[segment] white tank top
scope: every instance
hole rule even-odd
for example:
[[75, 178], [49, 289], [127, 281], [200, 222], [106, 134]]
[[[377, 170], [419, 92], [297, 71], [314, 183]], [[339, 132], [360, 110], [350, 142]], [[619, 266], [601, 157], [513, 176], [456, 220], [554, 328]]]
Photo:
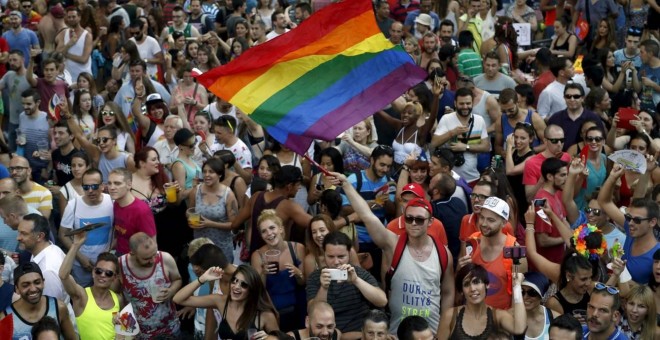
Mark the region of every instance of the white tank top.
[[[65, 59], [65, 67], [71, 75], [72, 81], [76, 82], [80, 73], [85, 72], [92, 74], [91, 61], [91, 53], [90, 56], [85, 63], [82, 64], [69, 59]], [[83, 30], [83, 32], [74, 45], [69, 48], [67, 52], [72, 55], [81, 56], [83, 53], [85, 44], [85, 40], [88, 34], [87, 30]], [[67, 44], [70, 38], [71, 29], [67, 29], [64, 33], [64, 44]]]

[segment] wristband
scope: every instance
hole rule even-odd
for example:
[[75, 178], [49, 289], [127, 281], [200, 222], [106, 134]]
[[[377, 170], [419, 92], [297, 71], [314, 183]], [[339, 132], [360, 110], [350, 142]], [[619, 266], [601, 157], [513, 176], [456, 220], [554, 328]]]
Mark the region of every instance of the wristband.
[[521, 303], [523, 302], [522, 291], [521, 285], [519, 284], [517, 284], [513, 286], [513, 291], [512, 296], [513, 294], [513, 300], [514, 304]]
[[350, 224], [350, 222], [347, 216], [343, 216], [345, 222], [345, 226], [349, 226]]
[[535, 228], [531, 227], [527, 227], [526, 229], [525, 227], [525, 231], [530, 231], [535, 232]]
[[402, 170], [409, 172], [410, 172], [410, 168], [408, 166], [404, 165], [403, 167], [402, 165]]
[[200, 285], [203, 285], [204, 283], [203, 284], [198, 276], [197, 280]]

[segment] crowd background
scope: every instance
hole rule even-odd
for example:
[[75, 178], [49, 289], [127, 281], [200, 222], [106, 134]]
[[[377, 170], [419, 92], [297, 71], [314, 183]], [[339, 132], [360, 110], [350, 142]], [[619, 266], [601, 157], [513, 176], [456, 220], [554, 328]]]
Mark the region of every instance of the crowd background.
[[[278, 0], [52, 1], [9, 0], [2, 3], [0, 50], [0, 217], [0, 272], [0, 316], [14, 319], [13, 339], [115, 339], [115, 325], [129, 322], [114, 315], [130, 302], [141, 331], [135, 338], [192, 339], [338, 338], [555, 339], [562, 335], [572, 339], [660, 339], [660, 226], [660, 162], [660, 85], [659, 4], [654, 0], [512, 0], [397, 0], [373, 2], [375, 20], [384, 38], [404, 49], [429, 77], [380, 110], [330, 141], [315, 140], [305, 155], [295, 154], [242, 111], [197, 83], [194, 76], [237, 59], [246, 51], [289, 32], [332, 0]], [[629, 150], [639, 165], [611, 161], [622, 150]], [[529, 38], [519, 39], [520, 24], [528, 25]]]

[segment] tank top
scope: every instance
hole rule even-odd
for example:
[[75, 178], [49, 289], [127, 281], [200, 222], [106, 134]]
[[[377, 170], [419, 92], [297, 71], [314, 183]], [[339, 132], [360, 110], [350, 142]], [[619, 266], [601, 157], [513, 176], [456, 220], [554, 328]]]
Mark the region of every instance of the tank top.
[[107, 158], [104, 153], [100, 155], [98, 167], [103, 176], [103, 182], [107, 184], [109, 174], [113, 169], [118, 168], [127, 167], [127, 162], [128, 154], [124, 152], [119, 152], [119, 155], [115, 158], [111, 160]]
[[[544, 315], [545, 317], [544, 322], [544, 326], [541, 332], [538, 336], [534, 337], [533, 337], [526, 335], [521, 339], [527, 340], [548, 340], [549, 338], [549, 330], [550, 324], [553, 318], [551, 310], [542, 305], [541, 306], [545, 311]], [[514, 337], [514, 339], [520, 339], [522, 338], [520, 337]]]
[[483, 91], [483, 93], [478, 103], [477, 103], [473, 105], [472, 113], [476, 114], [480, 116], [484, 119], [485, 125], [486, 126], [488, 127], [492, 124], [490, 116], [487, 112], [486, 105], [487, 100], [488, 98], [491, 94], [487, 91]]
[[[510, 134], [514, 132], [516, 126], [511, 126], [508, 119], [506, 115], [502, 114], [501, 117], [501, 121], [503, 137], [503, 147], [506, 147], [506, 139]], [[533, 127], [532, 117], [533, 111], [530, 109], [528, 109], [527, 117], [526, 115], [524, 122], [529, 124]], [[532, 144], [532, 147], [537, 147], [540, 143], [538, 139], [539, 138], [535, 138]]]
[[[247, 339], [247, 334], [246, 330], [239, 330], [238, 332], [234, 332], [228, 322], [226, 316], [229, 302], [228, 298], [226, 302], [222, 313], [223, 317], [218, 327], [218, 339], [232, 339], [236, 340], [241, 339]], [[260, 329], [259, 324], [260, 315], [261, 311], [257, 312], [256, 320], [254, 320], [250, 326], [250, 328]]]
[[625, 172], [624, 174], [621, 178], [621, 183], [619, 197], [619, 206], [626, 206], [626, 207], [630, 205], [633, 194], [633, 193], [628, 184], [626, 179]]
[[[278, 197], [270, 202], [266, 202], [264, 196], [266, 192], [258, 192], [253, 207], [251, 216], [259, 216], [262, 211], [268, 209], [276, 209], [280, 202], [287, 198], [283, 196]], [[257, 223], [258, 218], [251, 218], [251, 230], [252, 230], [250, 242], [250, 255], [255, 251], [265, 245], [265, 243], [261, 237], [259, 231]]]
[[173, 163], [173, 165], [179, 162], [183, 165], [186, 174], [185, 181], [185, 189], [189, 189], [193, 187], [193, 182], [194, 178], [198, 177], [198, 174], [201, 174], [201, 168], [196, 163], [194, 167], [193, 167], [178, 157]]
[[[34, 324], [27, 321], [13, 308], [13, 303], [4, 310], [5, 315], [12, 315], [14, 328], [13, 333], [13, 339], [31, 339], [31, 331], [34, 325]], [[59, 312], [56, 298], [47, 296], [43, 296], [46, 298], [46, 311], [44, 315], [51, 317], [60, 323]], [[61, 335], [60, 339], [64, 339]]]
[[487, 322], [486, 327], [482, 333], [475, 336], [471, 336], [467, 334], [463, 328], [462, 322], [465, 309], [465, 307], [461, 307], [456, 318], [456, 321], [454, 329], [450, 337], [450, 340], [463, 340], [467, 339], [476, 340], [487, 340], [490, 334], [496, 330], [496, 326], [493, 320], [493, 314], [492, 310], [489, 306], [486, 311], [487, 315]]
[[[416, 143], [419, 130], [417, 129], [412, 136], [411, 136], [404, 142], [403, 137], [404, 128], [402, 128], [393, 142], [392, 147], [394, 151], [394, 161], [398, 164], [403, 164], [410, 153], [414, 152], [419, 155], [423, 149]], [[401, 140], [400, 142], [396, 139], [401, 135]], [[410, 142], [410, 139], [413, 139], [413, 142]]]
[[584, 294], [582, 298], [579, 302], [574, 304], [567, 301], [563, 296], [559, 290], [555, 296], [558, 301], [562, 307], [564, 313], [572, 313], [576, 311], [582, 314], [586, 318], [587, 305], [590, 299], [590, 294]]
[[[276, 309], [279, 311], [285, 308], [295, 306], [297, 302], [297, 294], [300, 290], [295, 277], [291, 277], [289, 271], [285, 268], [281, 268], [278, 273], [270, 275], [266, 275], [266, 287], [269, 294]], [[292, 242], [286, 242], [291, 255], [294, 267], [298, 267], [300, 265], [300, 261], [297, 257]]]
[[[570, 32], [566, 40], [561, 45], [557, 45], [558, 39], [555, 40], [552, 44], [552, 45], [551, 49], [555, 48], [553, 49], [560, 51], [567, 51], [568, 53], [570, 45], [569, 42], [570, 39], [573, 34], [571, 33]], [[574, 56], [570, 56], [569, 59], [573, 60], [574, 58]]]
[[86, 339], [111, 340], [115, 340], [115, 329], [112, 320], [114, 314], [120, 312], [120, 307], [117, 294], [110, 290], [109, 292], [114, 303], [114, 305], [110, 310], [105, 310], [99, 307], [96, 302], [92, 293], [91, 287], [84, 288], [88, 298], [86, 306], [81, 315], [75, 318], [81, 338]]
[[179, 333], [180, 325], [174, 304], [171, 300], [160, 303], [154, 303], [149, 292], [151, 285], [156, 284], [160, 285], [171, 284], [169, 278], [166, 274], [163, 262], [162, 252], [158, 251], [155, 258], [153, 271], [146, 277], [138, 277], [133, 274], [131, 269], [128, 265], [128, 257], [131, 254], [124, 255], [119, 258], [123, 291], [129, 303], [133, 303], [135, 315], [140, 327], [140, 333], [136, 339], [149, 339], [159, 335], [174, 335]]
[[[511, 285], [512, 275], [511, 271], [512, 263], [512, 259], [504, 259], [501, 252], [497, 258], [489, 262], [484, 261], [481, 255], [481, 247], [477, 245], [472, 257], [473, 263], [478, 264], [484, 267], [488, 273], [490, 282], [487, 291], [486, 304], [494, 308], [508, 310], [511, 306], [511, 292], [509, 292]], [[506, 234], [505, 246], [514, 246], [516, 239], [513, 235]]]
[[[196, 211], [206, 218], [216, 222], [227, 222], [228, 220], [226, 205], [227, 198], [230, 191], [230, 189], [225, 187], [224, 192], [217, 196], [219, 201], [212, 205], [205, 204], [204, 202], [200, 183], [197, 187], [195, 195], [195, 207]], [[217, 246], [222, 249], [225, 254], [229, 259], [232, 254], [230, 250], [233, 250], [233, 236], [231, 230], [223, 230], [216, 228], [200, 228], [198, 229], [194, 229], [194, 238], [207, 237]]]
[[[69, 71], [73, 80], [77, 80], [80, 73], [85, 72], [92, 74], [92, 66], [91, 62], [92, 58], [90, 56], [85, 63], [79, 63], [65, 57], [65, 69]], [[82, 30], [82, 34], [78, 39], [75, 44], [68, 49], [67, 53], [70, 53], [71, 55], [82, 56], [84, 51], [86, 36], [87, 38], [88, 33], [86, 30]], [[67, 29], [64, 33], [64, 44], [68, 43], [70, 39], [71, 29]]]

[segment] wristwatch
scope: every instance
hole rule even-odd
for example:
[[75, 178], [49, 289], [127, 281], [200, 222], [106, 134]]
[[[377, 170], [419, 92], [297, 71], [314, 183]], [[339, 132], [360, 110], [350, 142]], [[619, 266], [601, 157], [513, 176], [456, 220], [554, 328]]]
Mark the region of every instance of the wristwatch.
[[470, 151], [470, 145], [466, 145], [466, 151]]

